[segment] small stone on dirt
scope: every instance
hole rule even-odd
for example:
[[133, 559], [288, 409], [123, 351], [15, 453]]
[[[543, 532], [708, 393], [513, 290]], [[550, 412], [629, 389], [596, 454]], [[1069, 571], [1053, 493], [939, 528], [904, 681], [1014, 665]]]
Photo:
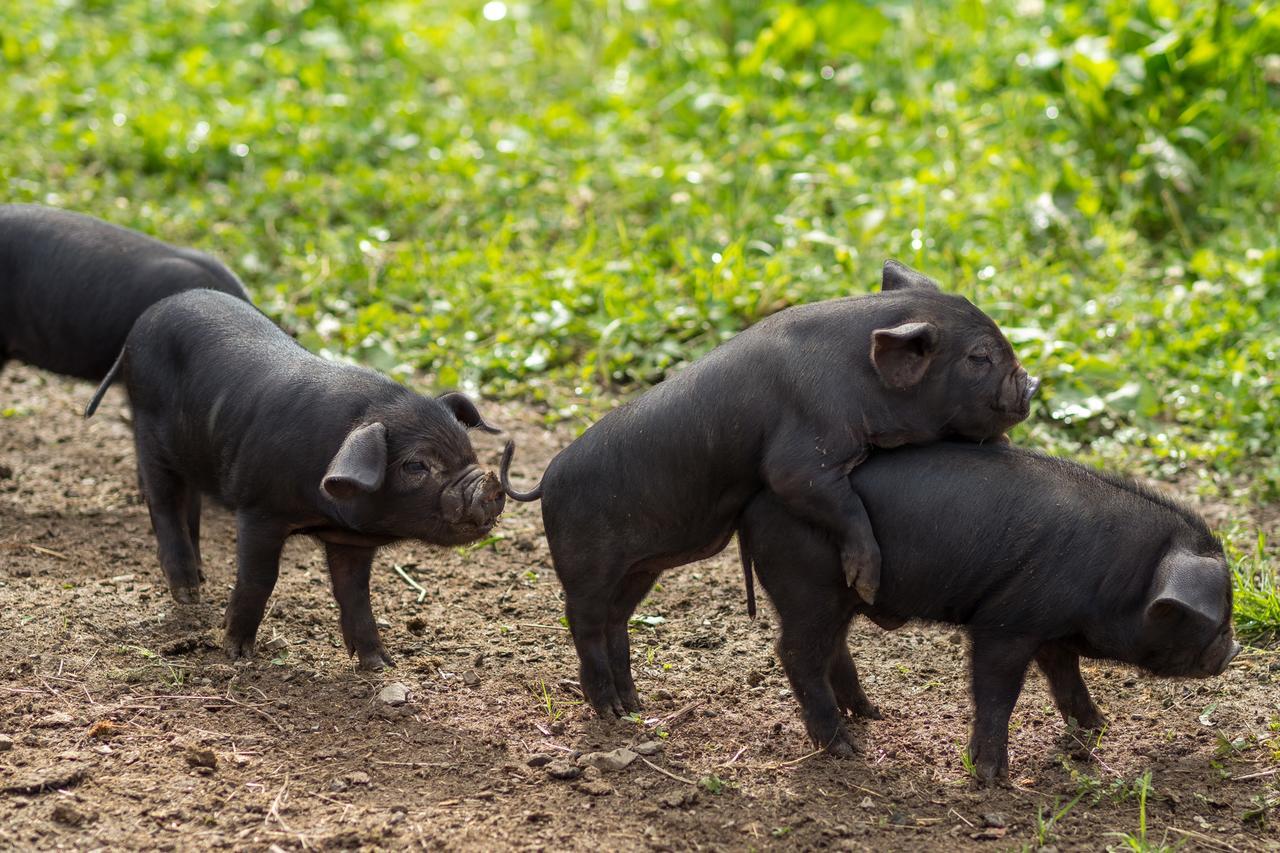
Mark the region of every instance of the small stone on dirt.
[[676, 789], [659, 798], [659, 802], [663, 807], [672, 808], [690, 807], [696, 804], [698, 800], [698, 793], [693, 790]]
[[407, 702], [408, 694], [408, 688], [403, 684], [399, 682], [393, 682], [382, 688], [378, 695], [379, 700], [385, 704], [393, 706], [403, 705]]
[[6, 752], [12, 750], [14, 746], [14, 741], [12, 737], [6, 734], [0, 734], [0, 752]]
[[863, 798], [861, 802], [859, 803], [859, 807], [863, 809], [871, 809], [875, 808], [874, 802], [870, 796], [868, 796]]
[[526, 766], [533, 768], [543, 767], [549, 764], [554, 760], [554, 756], [547, 754], [536, 754], [527, 759]]
[[472, 688], [479, 686], [480, 682], [479, 676], [472, 670], [467, 670], [462, 673], [462, 679], [465, 685]]
[[34, 723], [34, 727], [41, 728], [52, 728], [68, 726], [74, 724], [74, 718], [66, 712], [58, 711], [47, 715], [39, 719]]
[[276, 652], [289, 649], [289, 643], [284, 637], [276, 636], [263, 645], [267, 651]]
[[640, 743], [629, 748], [638, 755], [643, 756], [652, 756], [663, 750], [665, 745], [660, 741], [653, 740]]
[[1006, 827], [1006, 819], [1004, 815], [999, 813], [988, 813], [981, 816], [983, 826], [991, 828], [1002, 828]]
[[577, 762], [581, 766], [592, 766], [604, 771], [617, 771], [626, 768], [638, 757], [637, 753], [626, 747], [620, 747], [611, 751], [605, 752], [594, 752], [586, 754], [580, 757]]
[[92, 821], [93, 816], [75, 808], [67, 802], [58, 802], [53, 809], [50, 815], [54, 821], [68, 826], [77, 827]]
[[546, 772], [551, 778], [565, 780], [574, 779], [578, 777], [582, 774], [582, 768], [563, 760], [555, 760], [546, 765]]
[[213, 769], [217, 767], [217, 757], [213, 750], [204, 747], [192, 746], [188, 746], [185, 751], [184, 756], [188, 764], [193, 767]]
[[576, 786], [577, 789], [592, 796], [605, 796], [614, 793], [614, 788], [606, 782], [602, 780], [580, 781]]

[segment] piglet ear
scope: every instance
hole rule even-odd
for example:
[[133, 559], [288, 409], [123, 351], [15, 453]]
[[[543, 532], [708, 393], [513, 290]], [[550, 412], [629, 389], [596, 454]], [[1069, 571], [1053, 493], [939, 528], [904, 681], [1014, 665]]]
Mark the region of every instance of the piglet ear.
[[465, 395], [459, 392], [450, 392], [437, 398], [439, 402], [452, 412], [456, 419], [465, 427], [469, 429], [478, 429], [491, 434], [499, 434], [502, 430], [487, 423], [480, 414], [472, 401]]
[[920, 289], [938, 292], [942, 291], [939, 284], [935, 281], [913, 269], [893, 259], [887, 259], [883, 265], [882, 278], [882, 292], [909, 289]]
[[1213, 558], [1199, 556], [1184, 550], [1174, 550], [1166, 554], [1157, 568], [1145, 615], [1147, 622], [1172, 622], [1187, 616], [1215, 625], [1221, 622], [1229, 609], [1230, 586], [1222, 562]]
[[350, 432], [331, 461], [322, 482], [322, 488], [330, 497], [340, 500], [347, 500], [360, 494], [374, 492], [382, 486], [385, 478], [387, 462], [387, 439], [385, 425], [376, 422], [357, 427]]
[[871, 345], [871, 361], [881, 379], [887, 387], [901, 390], [913, 387], [922, 380], [937, 352], [939, 334], [936, 326], [926, 322], [911, 322], [891, 328], [873, 330]]

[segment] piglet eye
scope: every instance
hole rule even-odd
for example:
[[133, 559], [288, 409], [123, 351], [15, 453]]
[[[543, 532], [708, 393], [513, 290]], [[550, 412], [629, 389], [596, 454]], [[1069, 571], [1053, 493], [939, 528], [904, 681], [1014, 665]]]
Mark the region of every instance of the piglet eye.
[[403, 467], [406, 472], [416, 474], [426, 473], [427, 469], [427, 465], [418, 460], [410, 460], [405, 462]]
[[983, 354], [972, 354], [968, 356], [970, 362], [979, 365], [990, 365], [992, 361], [989, 355]]

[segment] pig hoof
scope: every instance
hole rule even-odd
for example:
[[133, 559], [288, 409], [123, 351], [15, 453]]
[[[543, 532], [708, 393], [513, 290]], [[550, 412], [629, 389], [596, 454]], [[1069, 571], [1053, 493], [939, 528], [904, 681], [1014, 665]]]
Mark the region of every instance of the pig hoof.
[[229, 635], [224, 638], [223, 648], [227, 656], [233, 661], [252, 658], [255, 650], [255, 643], [254, 638], [241, 639], [232, 637]]
[[998, 787], [1008, 784], [1008, 779], [1007, 772], [1001, 772], [997, 770], [989, 768], [984, 770], [980, 768], [976, 770], [976, 781], [979, 787]]
[[858, 596], [868, 605], [874, 604], [879, 588], [878, 578], [879, 572], [875, 566], [871, 565], [871, 561], [859, 555], [845, 554], [842, 559], [843, 566], [847, 584], [855, 589]]
[[1068, 727], [1072, 729], [1077, 729], [1088, 732], [1094, 732], [1099, 731], [1106, 727], [1107, 722], [1104, 716], [1095, 709], [1089, 712], [1085, 712], [1078, 715], [1069, 716], [1067, 720]]
[[394, 662], [384, 650], [378, 650], [374, 651], [361, 653], [359, 657], [359, 665], [359, 670], [376, 671], [395, 666]]
[[842, 704], [842, 708], [857, 718], [876, 720], [880, 720], [884, 719], [883, 715], [875, 705], [865, 699], [862, 699], [846, 705]]
[[849, 739], [847, 733], [842, 731], [833, 738], [825, 747], [827, 753], [833, 757], [841, 759], [850, 759], [857, 756], [858, 751]]
[[598, 717], [604, 720], [620, 719], [628, 715], [620, 700], [614, 698], [599, 703], [593, 702], [591, 703]]
[[188, 605], [198, 604], [200, 601], [200, 592], [199, 587], [176, 586], [171, 588], [171, 595], [178, 603]]
[[974, 777], [980, 787], [988, 787], [1006, 784], [1008, 780], [1008, 771], [1007, 764], [995, 761], [985, 761], [980, 758], [974, 764]]
[[642, 704], [637, 693], [633, 690], [620, 698], [620, 702], [623, 712], [622, 717], [628, 714], [639, 713], [642, 709]]

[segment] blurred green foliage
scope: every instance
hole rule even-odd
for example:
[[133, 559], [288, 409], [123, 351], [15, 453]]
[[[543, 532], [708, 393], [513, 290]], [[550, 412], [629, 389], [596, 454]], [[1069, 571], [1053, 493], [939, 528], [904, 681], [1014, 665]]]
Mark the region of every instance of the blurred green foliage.
[[901, 257], [973, 299], [999, 321], [1045, 387], [1023, 441], [1167, 477], [1197, 475], [1205, 489], [1248, 489], [1256, 499], [1280, 495], [1280, 396], [1276, 386], [1280, 331], [1280, 185], [1280, 3], [1270, 0], [787, 2], [636, 0], [442, 3], [266, 0], [15, 0], [0, 7], [0, 173], [7, 200], [60, 204], [214, 252], [240, 272], [264, 308], [311, 347], [429, 383], [546, 402], [550, 416], [587, 420], [623, 393], [651, 384], [758, 318], [787, 304], [874, 289], [884, 257]]

